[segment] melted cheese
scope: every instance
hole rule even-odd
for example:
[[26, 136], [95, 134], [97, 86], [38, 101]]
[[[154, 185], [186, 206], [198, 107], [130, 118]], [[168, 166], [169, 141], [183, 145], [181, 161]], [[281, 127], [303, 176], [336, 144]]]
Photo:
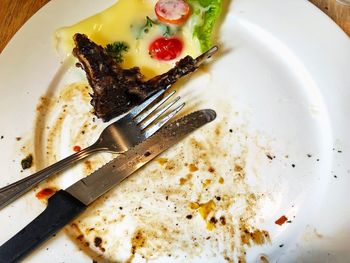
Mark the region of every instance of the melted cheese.
[[186, 55], [190, 55], [194, 57], [199, 55], [200, 51], [198, 40], [192, 37], [192, 31], [185, 26], [175, 35], [184, 42], [184, 48], [181, 56], [172, 61], [161, 61], [151, 58], [149, 54], [148, 48], [151, 42], [155, 39], [162, 36], [163, 30], [160, 26], [152, 26], [148, 33], [143, 33], [139, 39], [134, 31], [139, 30], [146, 21], [146, 15], [155, 19], [154, 6], [154, 1], [146, 0], [119, 0], [117, 3], [102, 12], [81, 21], [74, 25], [58, 29], [55, 33], [55, 40], [56, 48], [61, 56], [69, 56], [74, 46], [73, 37], [75, 33], [81, 33], [85, 34], [96, 43], [103, 46], [116, 41], [125, 41], [129, 46], [129, 50], [124, 56], [123, 68], [128, 68], [136, 66], [140, 67], [143, 74], [147, 77], [151, 77], [165, 72], [174, 66], [175, 62]]

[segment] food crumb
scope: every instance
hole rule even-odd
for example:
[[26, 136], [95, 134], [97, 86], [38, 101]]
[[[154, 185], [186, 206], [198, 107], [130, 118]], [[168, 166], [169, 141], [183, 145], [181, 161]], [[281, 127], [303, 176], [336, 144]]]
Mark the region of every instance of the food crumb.
[[219, 219], [222, 225], [226, 225], [226, 220], [224, 216], [221, 216]]
[[240, 172], [244, 169], [239, 165], [235, 165], [234, 170], [236, 172]]
[[262, 263], [268, 263], [269, 262], [267, 258], [266, 257], [262, 255], [261, 257], [260, 255], [260, 259]]
[[103, 240], [99, 237], [95, 237], [94, 241], [94, 245], [97, 247], [99, 247], [101, 245], [102, 241]]
[[274, 222], [276, 223], [274, 224], [281, 225], [279, 226], [283, 225], [287, 220], [288, 222], [288, 218], [284, 215], [282, 216]]
[[223, 177], [220, 177], [219, 179], [219, 183], [222, 184], [224, 183], [224, 181]]
[[212, 181], [210, 179], [206, 179], [202, 184], [203, 188], [205, 188], [210, 185]]
[[184, 185], [187, 181], [187, 179], [185, 178], [180, 178], [179, 183], [180, 185]]
[[194, 172], [198, 171], [198, 167], [194, 164], [189, 164], [189, 170], [190, 172]]
[[206, 203], [202, 204], [200, 204], [200, 206], [198, 210], [199, 213], [204, 220], [206, 220], [209, 214], [214, 210], [216, 206], [214, 201], [212, 200], [211, 200]]
[[19, 137], [14, 138], [17, 140], [15, 141], [19, 141], [23, 138]]
[[189, 208], [193, 210], [195, 210], [199, 208], [201, 206], [196, 202], [192, 202], [189, 204]]
[[311, 158], [313, 156], [311, 154], [307, 154], [307, 157]]
[[25, 157], [25, 158], [21, 160], [21, 165], [23, 170], [31, 168], [33, 163], [33, 158], [32, 154], [29, 154], [29, 155]]
[[167, 158], [158, 158], [157, 161], [160, 165], [164, 165], [168, 160]]

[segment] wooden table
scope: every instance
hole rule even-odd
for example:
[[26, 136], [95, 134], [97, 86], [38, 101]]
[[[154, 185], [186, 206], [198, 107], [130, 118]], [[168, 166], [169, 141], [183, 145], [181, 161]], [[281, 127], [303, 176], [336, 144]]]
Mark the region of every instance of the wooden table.
[[[33, 14], [50, 0], [0, 0], [0, 53], [12, 37], [17, 31]], [[350, 36], [350, 7], [345, 6], [338, 3], [334, 0], [309, 0], [316, 5], [323, 11], [327, 14]]]

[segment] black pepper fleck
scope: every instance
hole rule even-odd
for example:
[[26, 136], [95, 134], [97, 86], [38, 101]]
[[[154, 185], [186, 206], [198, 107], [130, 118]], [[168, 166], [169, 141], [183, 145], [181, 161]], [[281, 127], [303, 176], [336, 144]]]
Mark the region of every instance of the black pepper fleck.
[[291, 165], [294, 169], [296, 165], [294, 164]]
[[311, 158], [313, 156], [311, 154], [307, 154], [307, 157]]
[[0, 139], [4, 139], [4, 136], [1, 136]]
[[192, 219], [192, 215], [187, 215], [186, 218], [188, 219]]
[[214, 217], [211, 217], [210, 220], [211, 223], [216, 224], [218, 220]]
[[226, 225], [226, 220], [224, 216], [222, 216], [219, 218], [222, 225]]
[[152, 154], [148, 151], [146, 152], [145, 152], [144, 156], [147, 157], [151, 155]]
[[283, 244], [279, 245], [279, 247], [281, 248], [285, 245]]
[[229, 129], [229, 132], [232, 133], [234, 131], [231, 129]]
[[266, 154], [267, 158], [271, 160], [275, 159], [277, 157], [270, 155], [272, 154]]

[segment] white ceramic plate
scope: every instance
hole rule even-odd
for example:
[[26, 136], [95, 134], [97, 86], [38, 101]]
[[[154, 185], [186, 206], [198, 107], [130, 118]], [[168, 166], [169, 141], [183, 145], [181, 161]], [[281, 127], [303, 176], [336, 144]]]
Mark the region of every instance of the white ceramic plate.
[[[212, 64], [209, 74], [195, 75], [181, 91], [189, 101], [194, 95], [203, 97], [198, 105], [215, 107], [219, 114], [219, 121], [226, 121], [234, 131], [230, 141], [232, 148], [230, 153], [255, 148], [255, 155], [244, 160], [248, 162], [246, 167], [253, 174], [247, 182], [252, 192], [264, 193], [268, 196], [257, 208], [255, 218], [259, 227], [269, 231], [272, 243], [261, 246], [254, 246], [247, 250], [247, 262], [260, 262], [262, 254], [271, 262], [345, 262], [349, 260], [350, 212], [346, 199], [350, 182], [349, 152], [350, 148], [348, 117], [350, 93], [350, 42], [348, 37], [327, 17], [306, 1], [298, 0], [279, 1], [275, 0], [237, 0], [232, 2], [221, 29], [220, 40], [223, 52]], [[113, 4], [113, 0], [99, 1], [89, 0], [67, 1], [52, 1], [31, 18], [15, 36], [0, 56], [0, 88], [1, 92], [0, 115], [0, 161], [2, 170], [1, 187], [30, 173], [26, 171], [21, 174], [20, 161], [26, 152], [37, 149], [32, 140], [36, 109], [40, 96], [51, 92], [55, 93], [74, 80], [83, 79], [83, 75], [77, 71], [60, 64], [52, 45], [52, 32], [61, 26], [71, 24], [95, 13]], [[44, 207], [31, 192], [0, 212], [1, 237], [0, 243], [4, 242], [34, 218]], [[44, 244], [25, 260], [29, 262], [91, 262], [91, 258], [82, 252], [62, 230], [57, 236]], [[274, 223], [282, 215], [286, 215], [292, 222], [279, 226]], [[68, 185], [78, 178], [66, 177], [60, 181], [60, 186]], [[59, 158], [67, 154], [65, 145], [59, 145]], [[211, 257], [212, 262], [224, 261], [219, 252], [217, 257]], [[266, 154], [277, 156], [274, 160], [267, 159]], [[200, 136], [210, 134], [207, 128]], [[202, 261], [207, 256], [203, 252]], [[21, 151], [22, 145], [28, 148]], [[134, 179], [133, 184], [141, 183]], [[117, 187], [112, 193], [118, 193]]]

